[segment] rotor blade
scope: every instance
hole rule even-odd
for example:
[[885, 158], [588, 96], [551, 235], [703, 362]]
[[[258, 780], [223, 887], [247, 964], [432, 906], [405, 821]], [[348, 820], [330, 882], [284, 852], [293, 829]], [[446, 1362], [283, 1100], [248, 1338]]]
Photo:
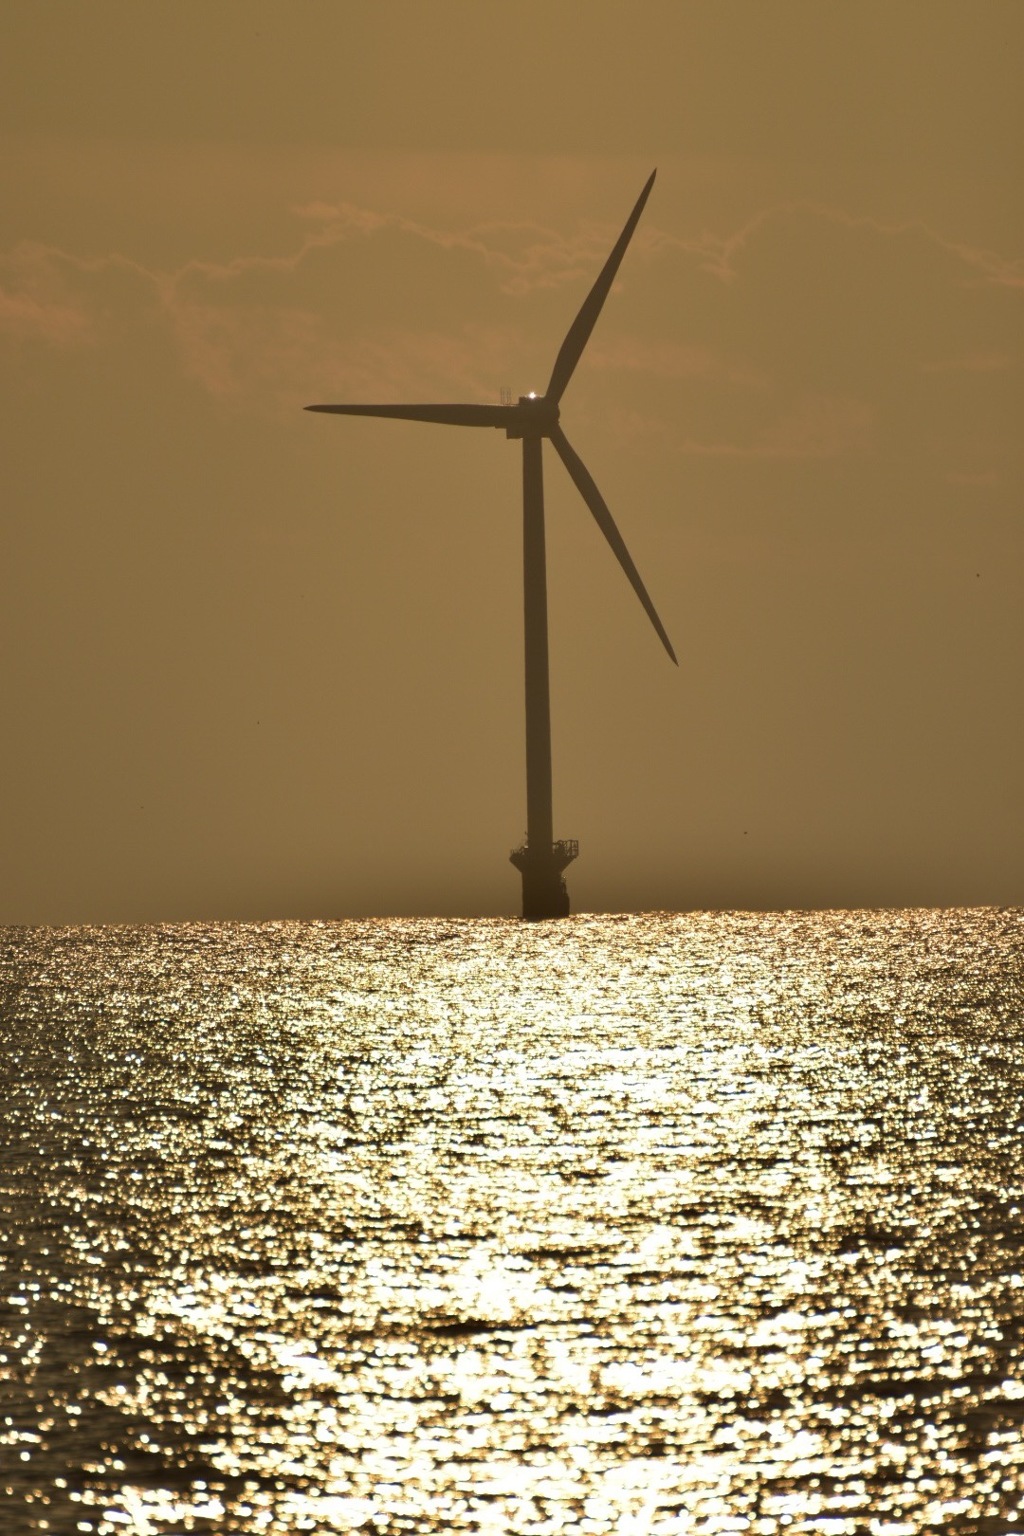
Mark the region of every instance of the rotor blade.
[[606, 538], [651, 621], [668, 654], [677, 666], [678, 662], [670, 641], [608, 508], [589, 472], [566, 438], [560, 427], [556, 425], [551, 434], [551, 440], [570, 476]]
[[647, 181], [620, 236], [564, 340], [555, 362], [545, 397], [558, 404], [590, 336], [651, 190], [656, 174], [655, 170]]
[[341, 404], [315, 404], [305, 407], [307, 411], [348, 415], [392, 418], [463, 426], [490, 427], [507, 426], [510, 407], [472, 404], [353, 405]]

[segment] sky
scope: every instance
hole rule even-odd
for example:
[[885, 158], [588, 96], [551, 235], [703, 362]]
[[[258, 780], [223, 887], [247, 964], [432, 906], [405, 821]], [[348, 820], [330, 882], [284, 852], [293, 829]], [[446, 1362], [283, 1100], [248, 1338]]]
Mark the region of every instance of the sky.
[[525, 829], [520, 449], [498, 433], [304, 414], [311, 401], [497, 400], [545, 387], [559, 344], [652, 168], [658, 180], [591, 341], [562, 403], [562, 424], [609, 504], [681, 659], [673, 668], [600, 534], [550, 449], [545, 456], [556, 836], [581, 840], [569, 887], [575, 911], [1024, 904], [1024, 524], [1022, 502], [1024, 11], [1018, 0], [742, 3], [422, 0], [6, 1], [0, 9], [0, 709], [0, 923], [45, 924], [517, 912], [520, 879], [506, 857]]

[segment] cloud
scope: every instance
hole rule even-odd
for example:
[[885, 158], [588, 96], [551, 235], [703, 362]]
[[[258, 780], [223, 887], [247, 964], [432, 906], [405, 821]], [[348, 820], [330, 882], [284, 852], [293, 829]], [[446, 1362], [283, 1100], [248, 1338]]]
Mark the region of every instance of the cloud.
[[[936, 453], [935, 472], [956, 475], [957, 442], [969, 429], [957, 414], [959, 395], [924, 390], [925, 375], [972, 378], [976, 410], [999, 422], [1006, 418], [1006, 379], [1014, 366], [1009, 330], [1024, 277], [1022, 263], [941, 235], [920, 221], [888, 222], [813, 203], [791, 202], [761, 209], [726, 235], [677, 236], [651, 225], [638, 231], [629, 306], [604, 316], [583, 363], [592, 400], [620, 436], [658, 438], [674, 451], [709, 457], [789, 461], [862, 456], [899, 441], [907, 452]], [[318, 200], [293, 209], [300, 230], [292, 246], [276, 253], [242, 252], [221, 261], [193, 257], [170, 271], [146, 266], [116, 252], [91, 257], [27, 242], [1, 260], [0, 330], [52, 345], [151, 347], [169, 340], [182, 375], [219, 402], [263, 415], [320, 399], [495, 399], [502, 384], [538, 377], [538, 335], [553, 346], [603, 260], [615, 230], [593, 224], [566, 235], [525, 222], [446, 228], [353, 203]], [[622, 372], [631, 374], [628, 411], [607, 387]], [[551, 297], [571, 283], [573, 304]]]
[[0, 285], [0, 331], [16, 337], [40, 341], [59, 347], [80, 345], [94, 338], [91, 317], [76, 296], [69, 294], [57, 255], [41, 246], [24, 243], [0, 260], [0, 272], [5, 279]]
[[870, 453], [874, 449], [877, 411], [870, 403], [852, 398], [808, 394], [787, 407], [777, 419], [755, 431], [745, 440], [716, 437], [703, 438], [679, 434], [678, 425], [663, 418], [654, 420], [634, 411], [616, 411], [615, 428], [621, 439], [657, 438], [664, 446], [686, 456], [705, 458], [780, 461], [823, 460]]
[[[495, 397], [500, 383], [518, 368], [524, 348], [522, 335], [512, 323], [484, 324], [465, 316], [467, 292], [448, 272], [442, 282], [452, 317], [451, 330], [398, 324], [382, 317], [371, 339], [358, 333], [371, 290], [380, 292], [381, 255], [418, 246], [463, 256], [482, 296], [507, 301], [496, 305], [500, 314], [519, 313], [530, 294], [592, 279], [610, 243], [608, 230], [588, 231], [567, 241], [529, 224], [491, 223], [466, 231], [440, 229], [406, 218], [346, 204], [314, 202], [294, 211], [315, 226], [293, 251], [274, 256], [240, 255], [224, 263], [193, 259], [173, 273], [151, 273], [153, 288], [166, 314], [186, 372], [219, 398], [268, 392], [292, 408], [296, 395], [325, 390], [342, 398], [425, 398], [455, 390], [471, 399]], [[426, 285], [422, 263], [414, 255], [405, 258], [387, 301], [395, 307], [408, 299], [410, 267]], [[436, 309], [437, 294], [422, 288], [413, 289], [418, 313]], [[355, 259], [358, 284], [344, 280], [345, 264]], [[338, 294], [359, 293], [359, 301], [338, 306]], [[331, 288], [317, 304], [317, 276]], [[290, 302], [302, 294], [307, 305]]]
[[1015, 367], [1015, 360], [1006, 353], [995, 351], [977, 351], [964, 355], [921, 364], [922, 371], [928, 373], [969, 373], [982, 374], [1003, 372]]
[[873, 435], [877, 412], [875, 407], [862, 400], [831, 396], [810, 396], [800, 400], [777, 422], [758, 433], [749, 451], [755, 457], [782, 459], [824, 459], [869, 452], [873, 445]]
[[[475, 256], [497, 276], [499, 290], [509, 295], [524, 295], [536, 289], [554, 288], [595, 276], [619, 230], [603, 226], [587, 225], [569, 237], [528, 222], [491, 221], [462, 231], [441, 229], [394, 214], [383, 214], [344, 203], [334, 205], [318, 201], [294, 208], [296, 215], [319, 226], [315, 234], [309, 237], [309, 245], [336, 245], [358, 237], [370, 237], [387, 231], [404, 234], [419, 242], [447, 250], [459, 250]], [[642, 236], [633, 243], [643, 245]]]
[[1002, 483], [1002, 478], [996, 470], [991, 469], [982, 471], [972, 472], [951, 471], [944, 476], [948, 483], [959, 486], [986, 489], [997, 489]]
[[661, 232], [652, 237], [658, 246], [675, 249], [697, 258], [703, 268], [727, 282], [736, 282], [740, 271], [740, 258], [768, 225], [799, 216], [806, 216], [853, 231], [864, 231], [889, 239], [917, 240], [946, 254], [992, 286], [1024, 290], [1024, 259], [1006, 257], [989, 249], [946, 237], [923, 220], [885, 220], [866, 215], [856, 215], [830, 205], [806, 200], [781, 201], [757, 211], [735, 230], [723, 236], [705, 231], [699, 236], [678, 237]]
[[88, 316], [77, 307], [48, 302], [25, 292], [10, 292], [0, 287], [0, 329], [12, 335], [38, 339], [60, 346], [78, 345], [90, 338], [91, 328]]
[[708, 347], [620, 334], [606, 340], [594, 339], [586, 354], [589, 367], [604, 371], [631, 371], [657, 378], [678, 380], [689, 379], [719, 380], [745, 388], [762, 389], [768, 382], [764, 371], [747, 362], [727, 357]]
[[[185, 373], [218, 400], [269, 404], [290, 412], [298, 405], [326, 400], [431, 399], [450, 392], [469, 399], [497, 398], [498, 390], [486, 376], [485, 361], [501, 351], [493, 336], [472, 332], [454, 336], [443, 332], [401, 330], [369, 339], [332, 335], [314, 310], [250, 305], [238, 307], [177, 300], [167, 307], [175, 343]], [[501, 376], [496, 366], [492, 377]]]

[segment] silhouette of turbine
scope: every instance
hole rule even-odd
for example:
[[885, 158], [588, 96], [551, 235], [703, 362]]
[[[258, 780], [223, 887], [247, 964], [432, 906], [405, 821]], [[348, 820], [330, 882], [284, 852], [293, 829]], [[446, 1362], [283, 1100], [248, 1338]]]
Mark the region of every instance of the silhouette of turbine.
[[570, 907], [563, 872], [579, 851], [575, 840], [553, 841], [553, 826], [545, 545], [541, 441], [548, 437], [619, 562], [673, 662], [677, 660], [665, 630], [609, 510], [587, 468], [571, 446], [559, 425], [559, 404], [594, 327], [651, 190], [656, 173], [652, 172], [605, 264], [560, 347], [545, 394], [521, 396], [516, 405], [446, 404], [316, 404], [306, 410], [345, 415], [391, 418], [461, 426], [501, 428], [523, 443], [523, 505], [527, 798], [527, 839], [509, 857], [522, 876], [524, 919], [550, 918], [567, 915]]

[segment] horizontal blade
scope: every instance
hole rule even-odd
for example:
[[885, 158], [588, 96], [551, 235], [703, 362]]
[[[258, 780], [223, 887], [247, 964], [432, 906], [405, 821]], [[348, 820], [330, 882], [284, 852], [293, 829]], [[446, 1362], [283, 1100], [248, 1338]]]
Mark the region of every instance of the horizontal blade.
[[561, 398], [590, 336], [652, 188], [656, 172], [652, 172], [620, 236], [564, 340], [556, 360], [545, 397], [557, 405]]
[[649, 617], [670, 658], [678, 665], [676, 656], [665, 630], [606, 504], [586, 467], [570, 445], [560, 427], [556, 425], [551, 434], [551, 440], [569, 474], [608, 542]]
[[343, 404], [315, 404], [304, 408], [309, 411], [347, 415], [387, 418], [476, 427], [505, 427], [510, 419], [510, 407], [472, 404], [351, 405]]

